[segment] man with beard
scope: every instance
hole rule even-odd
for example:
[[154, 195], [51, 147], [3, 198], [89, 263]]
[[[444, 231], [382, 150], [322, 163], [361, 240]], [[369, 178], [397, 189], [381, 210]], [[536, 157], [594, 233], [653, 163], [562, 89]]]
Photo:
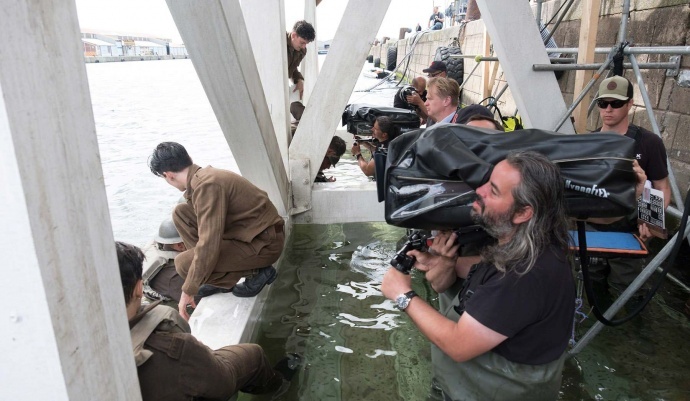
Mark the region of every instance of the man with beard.
[[466, 279], [455, 304], [442, 311], [437, 311], [413, 292], [410, 277], [391, 267], [383, 278], [382, 293], [408, 314], [411, 320], [432, 343], [432, 361], [435, 376], [443, 391], [445, 400], [471, 399], [476, 400], [553, 400], [558, 397], [565, 354], [571, 330], [574, 312], [575, 286], [567, 256], [568, 238], [563, 183], [558, 168], [541, 154], [534, 152], [514, 152], [495, 166], [488, 182], [476, 190], [477, 199], [472, 206], [473, 218], [498, 242], [486, 247], [478, 257], [457, 257], [456, 235], [438, 234], [430, 252], [409, 251], [408, 255], [416, 257], [415, 268], [425, 272], [426, 278], [437, 292], [444, 292], [459, 278]]

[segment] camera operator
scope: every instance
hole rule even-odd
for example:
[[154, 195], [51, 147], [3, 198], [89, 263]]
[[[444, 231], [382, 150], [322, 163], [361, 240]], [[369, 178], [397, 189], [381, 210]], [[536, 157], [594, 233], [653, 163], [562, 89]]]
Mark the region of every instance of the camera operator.
[[495, 166], [488, 182], [476, 190], [477, 199], [472, 206], [472, 217], [498, 242], [483, 249], [480, 257], [457, 258], [456, 235], [439, 234], [432, 245], [434, 253], [410, 251], [408, 255], [417, 257], [415, 267], [426, 274], [427, 279], [437, 292], [446, 291], [459, 277], [465, 279], [454, 306], [438, 312], [412, 291], [410, 276], [391, 268], [383, 278], [382, 293], [397, 304], [432, 343], [432, 365], [446, 400], [470, 399], [475, 400], [556, 400], [558, 396], [566, 348], [570, 337], [574, 311], [575, 287], [567, 256], [568, 241], [563, 182], [557, 167], [544, 156], [535, 152], [513, 152]]
[[426, 79], [420, 76], [413, 79], [411, 85], [407, 85], [400, 88], [395, 95], [393, 105], [396, 108], [401, 108], [415, 111], [420, 118], [422, 125], [426, 123], [427, 114], [425, 105], [427, 92], [426, 89]]
[[[378, 151], [386, 151], [390, 141], [396, 138], [400, 133], [400, 128], [394, 124], [392, 119], [387, 116], [378, 116], [375, 121], [372, 130], [372, 135], [377, 144], [370, 142], [361, 142], [355, 141], [351, 149], [352, 155], [356, 158], [358, 165], [364, 174], [372, 178], [375, 174], [375, 163], [373, 155]], [[361, 145], [369, 150], [372, 155], [371, 159], [367, 161], [361, 154]]]

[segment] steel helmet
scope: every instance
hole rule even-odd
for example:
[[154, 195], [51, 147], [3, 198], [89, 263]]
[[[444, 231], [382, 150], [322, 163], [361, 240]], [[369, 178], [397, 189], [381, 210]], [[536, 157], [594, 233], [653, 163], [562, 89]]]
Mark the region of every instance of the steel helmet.
[[155, 237], [155, 241], [161, 244], [172, 244], [179, 243], [183, 242], [171, 218], [168, 218], [161, 223], [159, 227], [158, 235]]

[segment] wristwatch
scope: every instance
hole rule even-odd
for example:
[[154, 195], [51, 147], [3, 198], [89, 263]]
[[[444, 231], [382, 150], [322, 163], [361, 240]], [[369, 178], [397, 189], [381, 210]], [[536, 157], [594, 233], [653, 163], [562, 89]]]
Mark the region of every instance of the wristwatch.
[[396, 303], [396, 307], [402, 311], [403, 311], [409, 306], [411, 299], [418, 295], [413, 291], [409, 291], [409, 292], [402, 294], [397, 297], [395, 301]]

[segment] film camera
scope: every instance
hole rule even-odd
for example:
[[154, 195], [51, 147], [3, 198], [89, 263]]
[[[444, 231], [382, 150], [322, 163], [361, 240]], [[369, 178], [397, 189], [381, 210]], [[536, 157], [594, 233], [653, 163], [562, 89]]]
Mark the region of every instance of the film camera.
[[[516, 133], [489, 134], [474, 128], [457, 124], [439, 124], [430, 128], [409, 132], [390, 142], [385, 160], [377, 160], [384, 172], [382, 183], [378, 186], [379, 200], [385, 202], [385, 216], [388, 223], [399, 227], [430, 230], [456, 230], [459, 239], [476, 241], [486, 237], [474, 223], [470, 214], [476, 196], [475, 189], [487, 182], [494, 166], [514, 150], [532, 150], [542, 153], [559, 166], [564, 182], [567, 212], [569, 217], [582, 220], [592, 217], [607, 217], [626, 216], [636, 208], [635, 195], [636, 178], [632, 168], [634, 157], [634, 140], [614, 133], [596, 133], [585, 135], [564, 135], [542, 130], [529, 129]], [[414, 260], [405, 259], [407, 251], [427, 247], [427, 241], [413, 232], [391, 263], [401, 271], [407, 273], [414, 264]]]

